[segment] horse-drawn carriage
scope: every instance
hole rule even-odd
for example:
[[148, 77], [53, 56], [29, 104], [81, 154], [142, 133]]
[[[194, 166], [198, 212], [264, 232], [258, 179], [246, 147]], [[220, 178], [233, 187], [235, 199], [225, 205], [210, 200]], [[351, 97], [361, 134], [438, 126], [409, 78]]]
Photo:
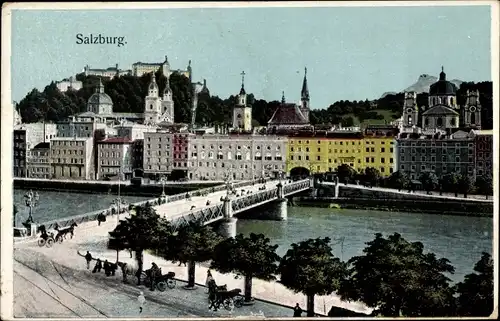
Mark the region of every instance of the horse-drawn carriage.
[[221, 305], [228, 311], [232, 311], [235, 307], [239, 308], [243, 306], [244, 298], [241, 294], [241, 289], [237, 288], [227, 291], [227, 285], [219, 286], [216, 285], [215, 281], [212, 280], [208, 285], [209, 291], [209, 295], [208, 299], [210, 306], [215, 308], [215, 310], [219, 309]]
[[173, 289], [176, 285], [176, 280], [174, 279], [175, 275], [175, 272], [169, 272], [166, 274], [162, 274], [161, 269], [159, 269], [155, 272], [153, 272], [153, 269], [149, 269], [142, 272], [140, 276], [140, 283], [146, 285], [144, 286], [150, 287], [153, 279], [152, 273], [155, 273], [154, 282], [155, 280], [155, 288], [162, 292], [164, 292], [168, 286], [168, 288]]
[[50, 247], [56, 242], [62, 243], [68, 233], [72, 238], [74, 235], [74, 228], [77, 227], [77, 224], [73, 222], [69, 227], [61, 228], [56, 224], [56, 225], [53, 231], [47, 231], [45, 225], [41, 225], [38, 230], [41, 234], [37, 244], [41, 247], [45, 246]]

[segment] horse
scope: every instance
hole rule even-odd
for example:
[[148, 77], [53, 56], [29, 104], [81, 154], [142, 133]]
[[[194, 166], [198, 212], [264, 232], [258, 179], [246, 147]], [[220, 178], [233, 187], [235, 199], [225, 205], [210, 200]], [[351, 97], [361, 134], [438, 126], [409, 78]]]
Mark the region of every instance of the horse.
[[70, 233], [72, 239], [74, 235], [74, 228], [78, 226], [74, 221], [70, 226], [70, 227], [65, 228], [61, 229], [58, 229], [58, 233], [57, 234], [56, 239], [58, 239], [61, 237], [66, 238], [66, 234]]
[[127, 275], [128, 276], [134, 276], [138, 278], [139, 281], [140, 277], [140, 276], [138, 267], [128, 264], [124, 262], [116, 262], [117, 266], [120, 267], [121, 271], [122, 271], [123, 283], [128, 283]]

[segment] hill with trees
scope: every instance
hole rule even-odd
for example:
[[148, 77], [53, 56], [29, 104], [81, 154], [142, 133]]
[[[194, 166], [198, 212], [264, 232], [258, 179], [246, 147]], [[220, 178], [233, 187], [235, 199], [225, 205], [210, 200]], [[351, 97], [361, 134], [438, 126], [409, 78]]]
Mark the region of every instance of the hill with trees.
[[[83, 83], [83, 88], [77, 91], [71, 89], [64, 93], [58, 90], [55, 81], [50, 84], [41, 92], [35, 89], [28, 93], [16, 106], [24, 122], [29, 123], [41, 121], [54, 122], [61, 121], [72, 115], [86, 111], [86, 103], [90, 96], [94, 93], [99, 81], [98, 77], [79, 74], [75, 77]], [[324, 109], [312, 109], [310, 115], [311, 124], [341, 124], [345, 126], [350, 126], [362, 124], [385, 124], [400, 117], [403, 109], [404, 93], [391, 93], [373, 101], [365, 100], [353, 101], [343, 100], [335, 102]], [[123, 76], [110, 79], [102, 79], [105, 91], [111, 98], [114, 104], [114, 111], [141, 113], [144, 109], [144, 99], [147, 93], [147, 87], [151, 79], [151, 74], [146, 74], [140, 77], [132, 76]], [[198, 98], [198, 106], [196, 116], [196, 123], [203, 125], [227, 124], [231, 122], [231, 109], [236, 104], [237, 98], [234, 94], [225, 99], [205, 93], [201, 93]], [[192, 85], [187, 77], [177, 73], [173, 73], [170, 78], [170, 85], [172, 89], [175, 106], [175, 121], [181, 123], [187, 123], [191, 121], [192, 92]], [[457, 92], [457, 100], [460, 105], [465, 103], [467, 89], [479, 89], [482, 108], [482, 120], [484, 129], [492, 129], [492, 82], [463, 82]], [[268, 101], [256, 98], [253, 94], [249, 94], [247, 102], [253, 107], [254, 126], [266, 125], [275, 110], [279, 105], [280, 101]], [[160, 92], [164, 89], [167, 80], [160, 69], [155, 73]], [[418, 106], [427, 106], [428, 93], [419, 93], [417, 97]]]

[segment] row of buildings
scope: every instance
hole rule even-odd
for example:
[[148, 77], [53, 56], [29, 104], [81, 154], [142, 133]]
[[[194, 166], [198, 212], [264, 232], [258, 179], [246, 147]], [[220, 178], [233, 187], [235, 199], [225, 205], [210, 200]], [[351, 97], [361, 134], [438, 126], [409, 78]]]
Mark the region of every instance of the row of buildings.
[[213, 129], [201, 128], [188, 130], [187, 126], [175, 123], [172, 94], [168, 84], [161, 94], [152, 73], [143, 113], [139, 114], [114, 113], [111, 98], [105, 93], [102, 83], [98, 85], [95, 94], [89, 98], [87, 111], [59, 124], [16, 124], [14, 134], [14, 176], [63, 179], [102, 179], [120, 176], [126, 179], [137, 176], [158, 179], [164, 176], [197, 180], [219, 180], [231, 177], [236, 180], [275, 176], [281, 173], [298, 174], [332, 172], [340, 165], [346, 164], [360, 172], [369, 167], [375, 168], [385, 177], [396, 171], [405, 171], [411, 179], [417, 179], [423, 171], [434, 171], [438, 176], [451, 172], [458, 172], [471, 176], [492, 175], [493, 139], [492, 132], [480, 131], [480, 104], [477, 92], [469, 92], [466, 104], [460, 107], [456, 103], [456, 88], [448, 83], [443, 70], [438, 82], [431, 86], [428, 108], [416, 106], [416, 93], [407, 93], [402, 118], [393, 126], [371, 126], [367, 128], [333, 128], [329, 130], [316, 130], [309, 123], [310, 100], [306, 71], [303, 80], [299, 103], [286, 103], [283, 93], [282, 103], [273, 114], [267, 126], [265, 134], [257, 134], [251, 123], [252, 107], [248, 104], [243, 77], [237, 105], [233, 108], [232, 131], [228, 133]]

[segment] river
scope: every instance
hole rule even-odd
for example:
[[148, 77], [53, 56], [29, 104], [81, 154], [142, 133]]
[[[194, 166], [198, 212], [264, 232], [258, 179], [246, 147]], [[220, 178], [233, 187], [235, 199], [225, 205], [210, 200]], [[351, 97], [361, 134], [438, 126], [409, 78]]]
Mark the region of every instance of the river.
[[[493, 232], [493, 218], [456, 216], [363, 210], [343, 210], [323, 208], [299, 207], [288, 207], [288, 221], [279, 221], [240, 219], [237, 224], [237, 233], [263, 233], [275, 244], [279, 245], [278, 254], [284, 255], [290, 244], [310, 238], [323, 237], [331, 237], [334, 255], [344, 260], [361, 254], [366, 242], [373, 239], [375, 233], [380, 232], [385, 236], [397, 232], [410, 241], [421, 241], [424, 245], [424, 249], [435, 253], [438, 258], [443, 257], [449, 259], [455, 268], [455, 273], [449, 277], [455, 282], [461, 281], [465, 274], [471, 273], [474, 265], [480, 258], [482, 251], [492, 254]], [[84, 213], [109, 207], [116, 195], [71, 193], [47, 191], [39, 191], [40, 203], [33, 211], [34, 220], [40, 222]], [[19, 207], [18, 222], [28, 217], [28, 210], [24, 204], [23, 196], [26, 191], [14, 189], [14, 202]], [[128, 202], [135, 202], [149, 198], [128, 196], [123, 198]]]

